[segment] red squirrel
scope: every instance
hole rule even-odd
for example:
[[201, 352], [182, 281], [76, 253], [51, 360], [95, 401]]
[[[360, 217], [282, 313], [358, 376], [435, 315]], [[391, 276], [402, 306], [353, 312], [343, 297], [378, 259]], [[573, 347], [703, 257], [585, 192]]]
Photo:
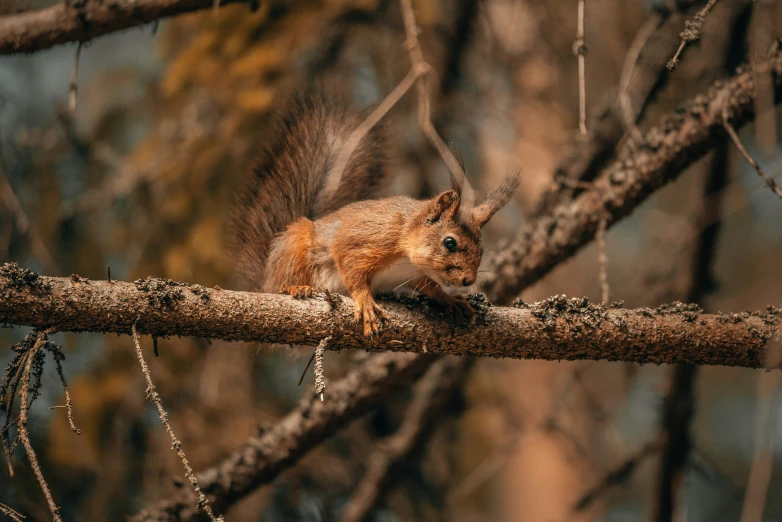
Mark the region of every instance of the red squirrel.
[[[458, 184], [427, 201], [401, 196], [372, 200], [387, 177], [383, 126], [377, 126], [367, 133], [352, 153], [342, 173], [332, 172], [338, 156], [361, 119], [324, 94], [295, 94], [285, 106], [270, 142], [257, 160], [244, 190], [239, 195], [235, 223], [239, 267], [257, 291], [286, 293], [295, 298], [310, 297], [318, 290], [350, 295], [355, 305], [355, 317], [365, 336], [378, 332], [385, 314], [372, 295], [405, 286], [436, 301], [460, 323], [468, 322], [475, 312], [464, 296], [448, 294], [443, 287], [468, 287], [475, 283], [482, 254], [481, 228], [509, 201], [519, 184], [518, 173], [512, 173], [480, 204], [471, 209], [461, 209], [462, 200]], [[323, 190], [333, 176], [340, 176], [336, 190]]]

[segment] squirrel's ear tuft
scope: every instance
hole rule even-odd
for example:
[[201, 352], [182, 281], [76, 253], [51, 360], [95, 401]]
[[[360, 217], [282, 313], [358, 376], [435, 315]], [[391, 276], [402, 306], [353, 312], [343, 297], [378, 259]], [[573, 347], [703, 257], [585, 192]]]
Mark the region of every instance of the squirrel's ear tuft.
[[453, 219], [460, 207], [461, 199], [455, 190], [448, 190], [438, 195], [430, 204], [426, 220], [427, 224], [433, 224], [442, 218]]
[[520, 183], [520, 173], [517, 169], [509, 173], [498, 187], [490, 192], [482, 204], [472, 209], [471, 216], [473, 224], [480, 228], [484, 226], [498, 210], [505, 206], [512, 197]]

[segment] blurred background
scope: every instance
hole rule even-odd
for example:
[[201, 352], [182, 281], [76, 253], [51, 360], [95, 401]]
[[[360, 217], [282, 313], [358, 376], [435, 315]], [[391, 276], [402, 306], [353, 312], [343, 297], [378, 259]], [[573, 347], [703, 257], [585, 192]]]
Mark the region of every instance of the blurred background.
[[[398, 2], [387, 0], [268, 0], [252, 12], [246, 4], [223, 7], [101, 37], [81, 49], [76, 109], [67, 107], [76, 47], [74, 43], [34, 54], [0, 57], [0, 257], [48, 275], [105, 278], [107, 264], [116, 280], [154, 276], [234, 289], [227, 224], [235, 191], [254, 154], [269, 137], [269, 116], [280, 99], [295, 86], [331, 77], [362, 107], [382, 101], [410, 69]], [[641, 52], [624, 81], [642, 130], [769, 46], [782, 32], [782, 8], [776, 1], [721, 0], [706, 20], [701, 41], [689, 46], [675, 71], [664, 71], [685, 24], [705, 3], [688, 1], [590, 0], [586, 5], [586, 98], [590, 138], [578, 134], [578, 67], [573, 51], [577, 19], [576, 3], [539, 0], [414, 0], [424, 57], [435, 68], [430, 82], [435, 127], [464, 155], [468, 177], [479, 191], [496, 186], [509, 167], [521, 167], [524, 181], [514, 201], [486, 227], [487, 252], [545, 209], [555, 177], [588, 180], [609, 160], [624, 133], [617, 102], [630, 52]], [[410, 462], [372, 520], [510, 521], [643, 520], [654, 514], [660, 452], [638, 453], [660, 430], [664, 402], [677, 368], [604, 363], [481, 360], [441, 420], [425, 451]], [[696, 299], [708, 312], [755, 310], [782, 303], [782, 204], [726, 139], [716, 150], [607, 233], [609, 299], [633, 307]], [[64, 410], [46, 407], [64, 403], [59, 378], [48, 365], [41, 397], [31, 411], [30, 432], [64, 520], [119, 520], [174, 492], [182, 468], [149, 400], [129, 336], [56, 334], [52, 339], [63, 346], [79, 437], [70, 431]], [[286, 414], [312, 386], [312, 375], [296, 386], [310, 353], [186, 338], [160, 341], [160, 358], [148, 358], [153, 378], [195, 470], [217, 463], [263, 426]], [[676, 521], [739, 520], [755, 438], [756, 387], [761, 371], [706, 366], [691, 374], [692, 443], [680, 487]], [[362, 475], [373, 447], [399, 425], [404, 393], [311, 452], [300, 464], [237, 505], [227, 520], [338, 521], [341, 507]], [[429, 196], [449, 186], [446, 168], [417, 125], [413, 89], [390, 113], [394, 178], [386, 193]], [[597, 253], [594, 243], [521, 295], [528, 302], [563, 293], [600, 300]], [[51, 519], [26, 458], [17, 450], [13, 480], [0, 468], [0, 500], [36, 521]], [[769, 174], [781, 180], [780, 111], [771, 111], [740, 132], [743, 143]], [[764, 520], [782, 519], [782, 414], [774, 419], [774, 469]], [[706, 234], [717, 239], [710, 270], [698, 269], [693, 259]], [[11, 359], [10, 345], [28, 333], [24, 328], [0, 329], [0, 364]], [[356, 354], [327, 354], [327, 378], [338, 379]], [[628, 461], [638, 463], [585, 501], [583, 495]], [[35, 0], [0, 0], [4, 13], [53, 4]], [[782, 407], [778, 388], [769, 397], [776, 412]]]

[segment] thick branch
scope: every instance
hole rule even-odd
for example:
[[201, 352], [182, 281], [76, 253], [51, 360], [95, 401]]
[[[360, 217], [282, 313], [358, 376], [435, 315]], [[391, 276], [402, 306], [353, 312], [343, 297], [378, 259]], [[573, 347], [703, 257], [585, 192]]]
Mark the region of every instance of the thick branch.
[[[752, 117], [755, 92], [755, 72], [744, 67], [737, 75], [725, 82], [717, 82], [706, 94], [698, 96], [682, 109], [666, 117], [658, 126], [651, 129], [640, 144], [628, 142], [621, 152], [617, 161], [602, 171], [592, 188], [573, 201], [556, 206], [551, 215], [535, 220], [506, 248], [494, 256], [484, 280], [484, 289], [501, 301], [511, 298], [526, 286], [542, 277], [560, 262], [570, 257], [593, 238], [602, 212], [607, 211], [609, 226], [628, 215], [656, 190], [677, 177], [690, 165], [708, 152], [723, 133], [723, 107], [734, 126], [745, 123]], [[759, 66], [762, 70], [772, 72], [776, 104], [782, 97], [782, 51], [778, 50]]]
[[[339, 381], [329, 386], [327, 400], [323, 402], [313, 394], [302, 401], [299, 406], [274, 425], [274, 427], [250, 439], [238, 450], [220, 464], [196, 475], [201, 488], [209, 497], [216, 511], [223, 512], [237, 501], [261, 485], [271, 482], [280, 472], [299, 460], [303, 455], [353, 420], [368, 412], [386, 398], [389, 391], [410, 379], [419, 376], [432, 362], [433, 358], [404, 354], [384, 353], [368, 359], [364, 364]], [[203, 513], [198, 510], [194, 491], [184, 488], [176, 495], [133, 517], [131, 522], [204, 520]]]
[[[214, 0], [85, 0], [81, 1], [65, 1], [47, 8], [0, 17], [0, 55], [35, 52], [68, 42], [86, 42], [103, 35], [145, 24], [164, 18], [208, 8], [214, 6]], [[248, 0], [221, 0], [221, 5], [250, 1]]]
[[404, 298], [401, 302], [380, 301], [390, 318], [378, 335], [367, 339], [355, 326], [352, 300], [339, 296], [297, 300], [287, 296], [212, 289], [165, 280], [147, 279], [135, 283], [91, 281], [75, 276], [68, 278], [43, 277], [8, 263], [0, 268], [0, 322], [64, 331], [129, 334], [134, 321], [140, 333], [158, 336], [196, 336], [229, 340], [311, 345], [330, 335], [329, 350], [353, 349], [555, 360], [605, 360], [644, 363], [680, 363], [761, 368], [766, 341], [772, 336], [778, 319], [775, 314], [706, 315], [684, 305], [648, 309], [626, 310], [588, 304], [588, 300], [557, 297], [532, 305], [520, 304], [514, 307], [492, 307], [482, 296], [474, 297], [471, 305], [478, 310], [477, 321], [470, 327], [456, 327], [452, 321], [439, 317], [424, 298]]

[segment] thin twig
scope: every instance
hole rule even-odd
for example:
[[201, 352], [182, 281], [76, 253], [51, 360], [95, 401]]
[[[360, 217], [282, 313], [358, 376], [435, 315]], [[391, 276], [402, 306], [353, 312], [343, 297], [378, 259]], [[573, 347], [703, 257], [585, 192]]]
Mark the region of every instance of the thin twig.
[[632, 106], [632, 101], [629, 92], [630, 83], [632, 81], [638, 59], [647, 42], [657, 29], [660, 23], [660, 18], [657, 16], [652, 16], [641, 28], [636, 35], [631, 45], [626, 57], [621, 74], [619, 84], [619, 102], [625, 124], [625, 126], [636, 141], [640, 140], [642, 136], [637, 126], [637, 116], [635, 111]]
[[[418, 123], [424, 133], [443, 159], [452, 175], [461, 186], [462, 194], [461, 210], [465, 212], [474, 206], [475, 200], [474, 192], [461, 166], [451, 150], [434, 127], [431, 118], [431, 101], [429, 93], [429, 74], [421, 74], [416, 83], [418, 110]], [[418, 36], [420, 30], [417, 25], [411, 0], [399, 0], [402, 13], [406, 35], [406, 46], [409, 52], [413, 70], [431, 71], [431, 67], [424, 59]]]
[[299, 385], [300, 387], [307, 372], [307, 371], [315, 358], [315, 356], [316, 352], [314, 350], [313, 353], [308, 362], [305, 368], [302, 373], [298, 382], [298, 387]]
[[181, 442], [177, 439], [169, 422], [168, 418], [168, 414], [163, 407], [162, 402], [152, 382], [150, 372], [143, 356], [140, 344], [140, 338], [136, 328], [135, 321], [132, 325], [132, 334], [134, 341], [136, 354], [147, 383], [146, 395], [156, 405], [160, 419], [164, 426], [172, 441], [172, 445], [180, 459], [185, 469], [185, 475], [190, 482], [197, 496], [197, 506], [207, 514], [212, 522], [221, 522], [224, 518], [215, 516], [212, 510], [208, 500], [201, 490], [196, 477], [190, 465], [182, 448]]
[[700, 39], [700, 31], [706, 17], [718, 0], [709, 0], [705, 7], [695, 15], [692, 22], [685, 20], [685, 30], [680, 33], [681, 43], [674, 56], [667, 64], [667, 69], [672, 70], [677, 66], [680, 60], [680, 55], [689, 42], [693, 42]]
[[[754, 451], [740, 522], [762, 522], [773, 466], [773, 442], [775, 438], [775, 427], [777, 423], [777, 417], [778, 405], [776, 400], [776, 393], [779, 388], [781, 375], [779, 371], [766, 371], [759, 377], [756, 402]], [[768, 366], [773, 367], [779, 362], [777, 360], [775, 365], [773, 362]], [[772, 354], [773, 350], [768, 350], [767, 354]]]
[[77, 104], [77, 92], [78, 88], [77, 77], [79, 68], [80, 56], [83, 43], [79, 42], [77, 46], [74, 62], [72, 76], [69, 88], [69, 105], [70, 111], [75, 111]]
[[0, 502], [0, 513], [2, 513], [9, 517], [9, 518], [15, 522], [22, 522], [23, 518], [27, 518], [23, 515], [22, 515], [8, 506]]
[[597, 245], [598, 255], [599, 275], [601, 291], [601, 301], [605, 304], [609, 303], [609, 292], [610, 290], [608, 280], [608, 266], [607, 243], [606, 237], [607, 233], [607, 218], [604, 214], [600, 219], [595, 236]]
[[44, 477], [39, 463], [31, 443], [27, 429], [28, 413], [29, 408], [28, 403], [28, 397], [30, 377], [35, 356], [47, 340], [47, 333], [43, 331], [39, 333], [35, 343], [28, 353], [24, 372], [22, 376], [20, 392], [21, 396], [20, 415], [17, 423], [18, 437], [24, 447], [36, 478], [43, 492], [55, 522], [61, 522], [61, 518], [59, 514], [59, 509], [56, 505], [52, 496], [47, 482]]
[[585, 75], [585, 57], [587, 50], [585, 43], [585, 0], [578, 0], [578, 19], [577, 36], [573, 46], [573, 52], [578, 58], [579, 88], [579, 127], [581, 135], [585, 137], [587, 135], [586, 118], [586, 98]]
[[765, 181], [768, 186], [778, 197], [782, 198], [782, 188], [776, 183], [774, 179], [765, 173], [754, 159], [746, 150], [742, 144], [739, 137], [729, 121], [726, 106], [723, 110], [723, 125], [737, 148], [742, 155], [746, 160]]
[[324, 367], [323, 363], [324, 353], [327, 344], [331, 339], [331, 335], [321, 340], [317, 346], [314, 354], [315, 364], [314, 368], [315, 380], [315, 391], [317, 395], [319, 395], [321, 402], [323, 402], [325, 389], [326, 388], [325, 379]]
[[56, 370], [59, 376], [64, 389], [66, 401], [65, 406], [54, 406], [49, 408], [54, 408], [65, 407], [67, 411], [67, 416], [71, 430], [78, 435], [82, 432], [75, 426], [73, 415], [72, 399], [69, 392], [69, 388], [65, 379], [61, 362], [63, 356], [61, 351], [58, 353], [52, 353], [56, 366]]
[[[414, 64], [405, 77], [392, 91], [351, 134], [339, 154], [331, 171], [334, 175], [329, 175], [323, 193], [327, 196], [337, 191], [344, 170], [351, 156], [368, 132], [393, 108], [416, 81], [420, 77], [428, 72], [428, 65]], [[325, 201], [329, 197], [324, 197]]]

